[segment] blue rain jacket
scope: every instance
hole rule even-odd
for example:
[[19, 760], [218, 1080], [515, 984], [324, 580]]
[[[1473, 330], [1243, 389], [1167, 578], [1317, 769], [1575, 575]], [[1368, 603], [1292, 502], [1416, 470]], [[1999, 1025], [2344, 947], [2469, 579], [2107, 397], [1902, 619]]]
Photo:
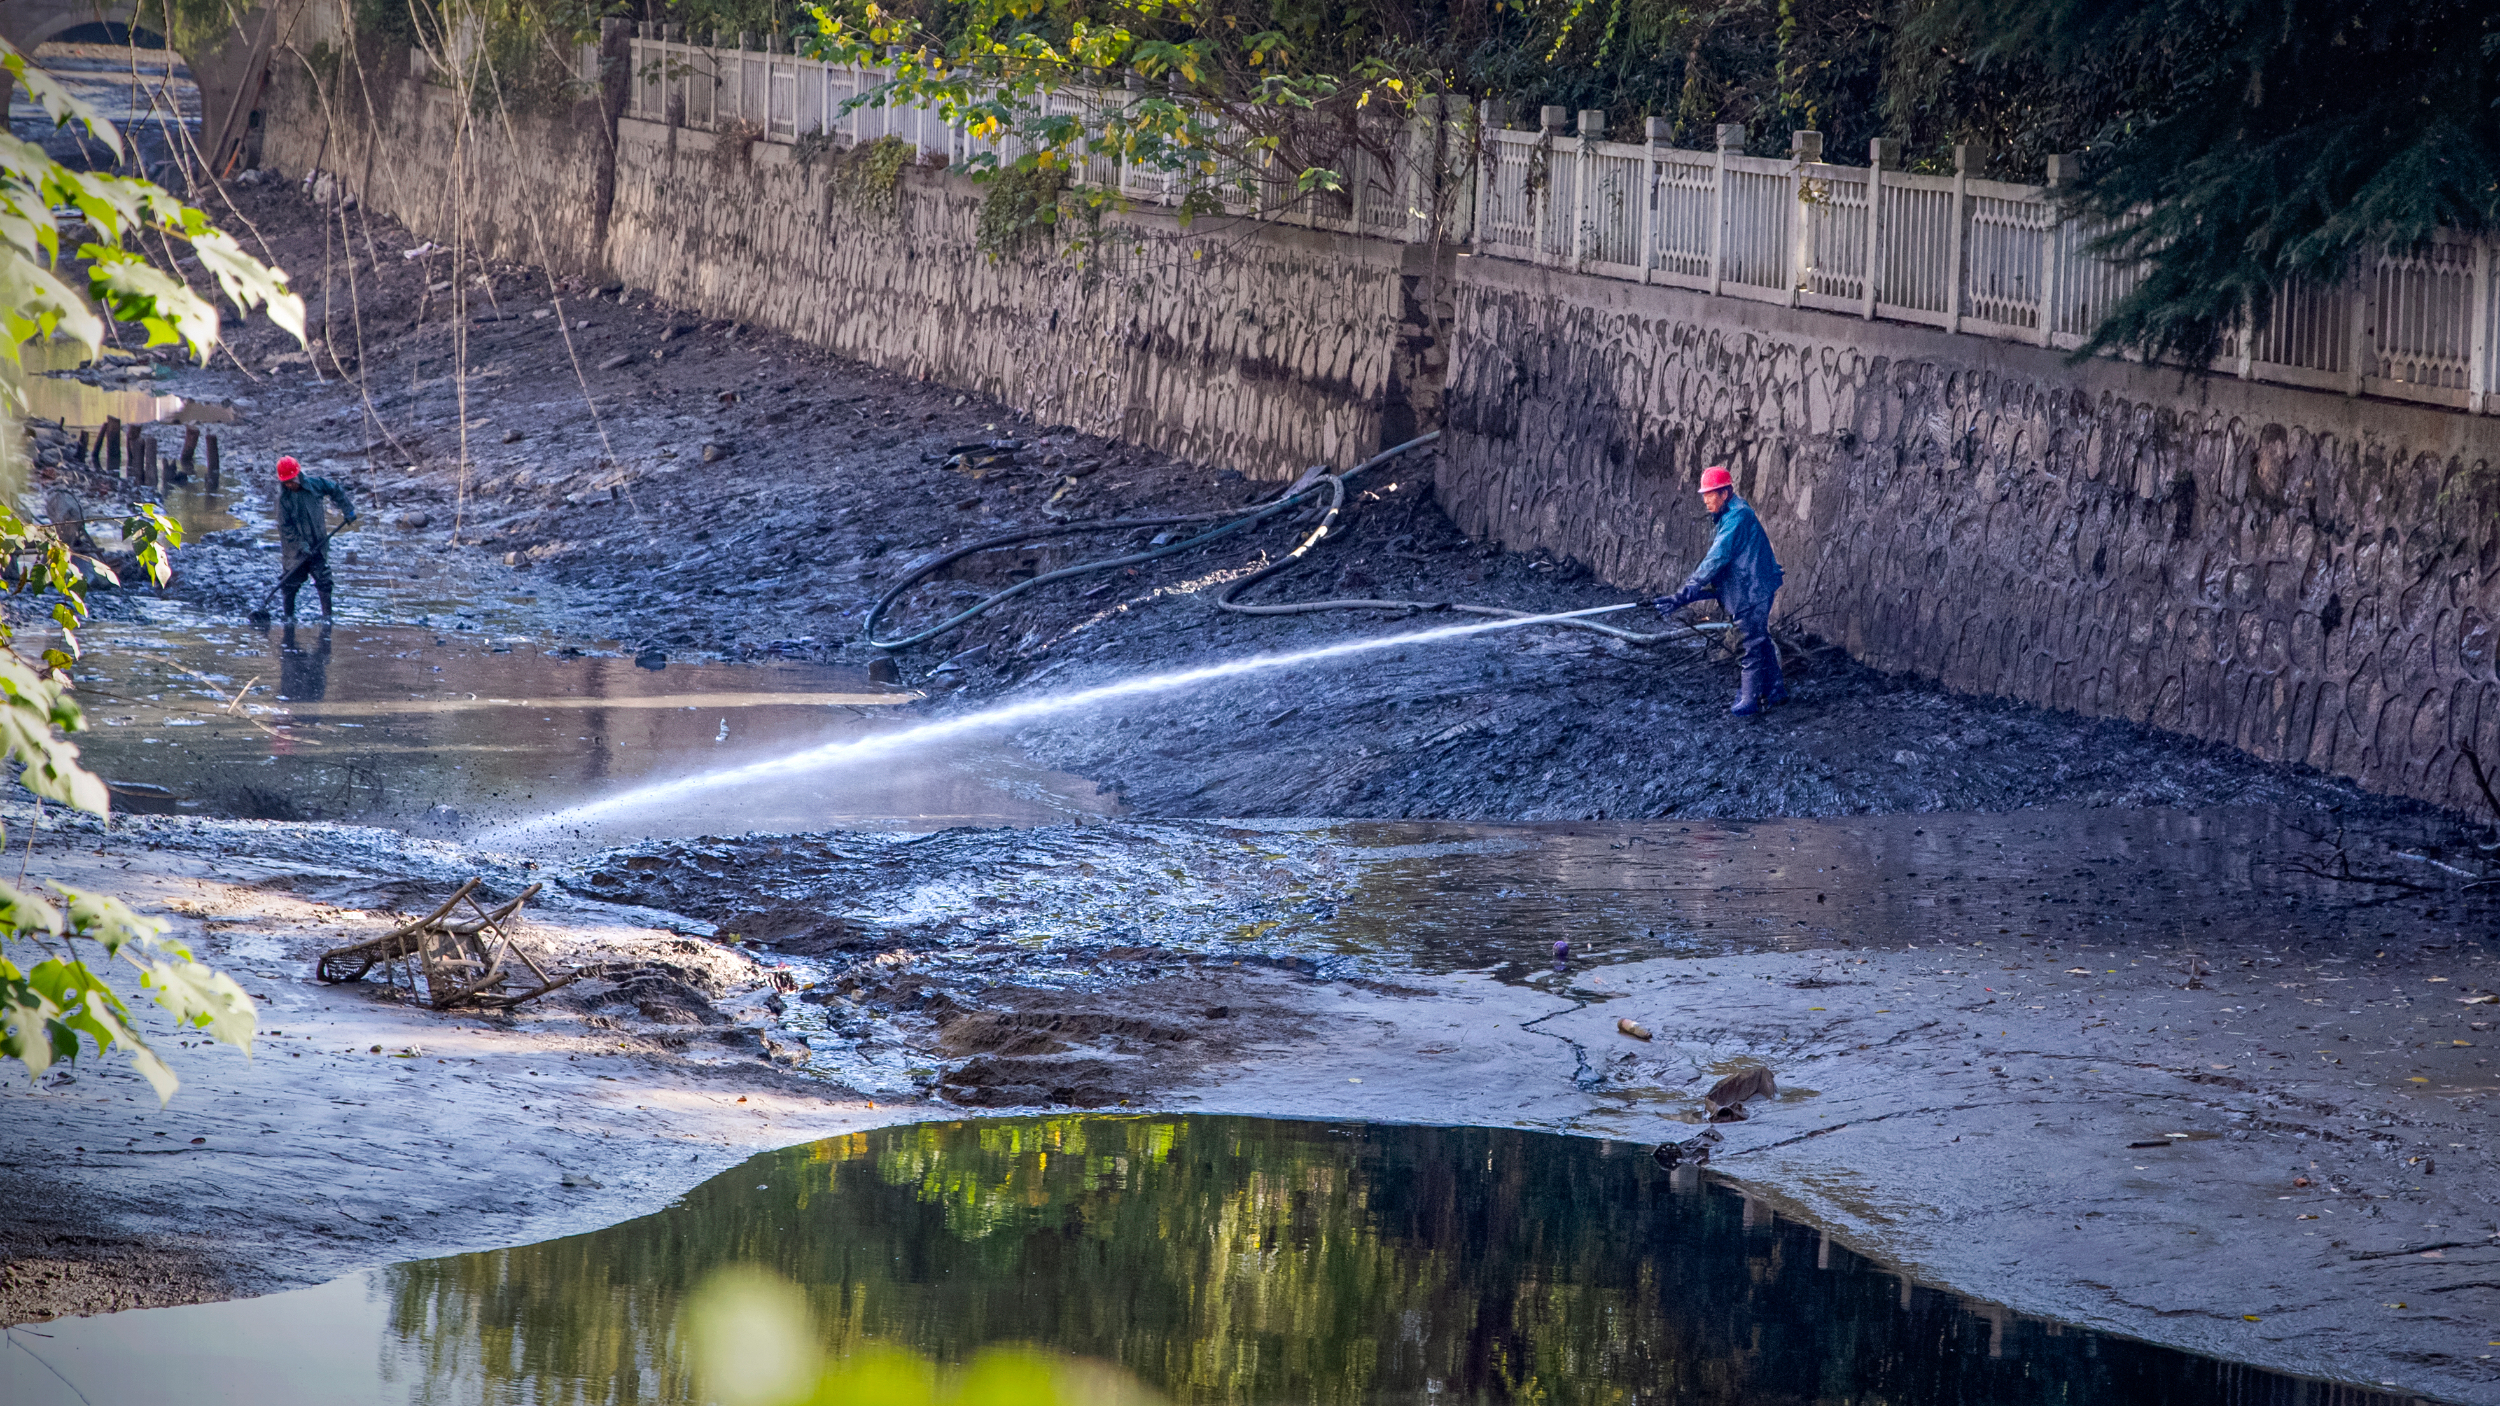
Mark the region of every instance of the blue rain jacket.
[[1733, 495], [1725, 509], [1716, 516], [1716, 536], [1707, 554], [1682, 587], [1681, 594], [1690, 599], [1717, 598], [1730, 615], [1740, 619], [1765, 619], [1785, 577], [1757, 516], [1746, 501]]

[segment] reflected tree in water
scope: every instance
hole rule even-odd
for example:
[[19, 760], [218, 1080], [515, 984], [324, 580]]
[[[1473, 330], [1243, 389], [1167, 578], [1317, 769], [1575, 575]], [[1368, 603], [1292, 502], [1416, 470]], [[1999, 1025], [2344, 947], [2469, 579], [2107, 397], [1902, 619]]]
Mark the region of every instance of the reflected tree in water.
[[2256, 1403], [2291, 1406], [2367, 1400], [2369, 1396], [2050, 1326], [1925, 1290], [1686, 1171], [1671, 1176], [1634, 1145], [1503, 1130], [1351, 1126], [1247, 1119], [1072, 1116], [924, 1124], [840, 1137], [759, 1157], [643, 1220], [542, 1245], [411, 1264], [390, 1271], [396, 1340], [385, 1353], [417, 1399], [633, 1403], [695, 1400], [680, 1319], [690, 1289], [726, 1266], [755, 1265], [800, 1286], [828, 1356], [896, 1346], [957, 1367], [994, 1345], [1027, 1343], [1116, 1364], [1179, 1402], [1522, 1400], [1562, 1403]]

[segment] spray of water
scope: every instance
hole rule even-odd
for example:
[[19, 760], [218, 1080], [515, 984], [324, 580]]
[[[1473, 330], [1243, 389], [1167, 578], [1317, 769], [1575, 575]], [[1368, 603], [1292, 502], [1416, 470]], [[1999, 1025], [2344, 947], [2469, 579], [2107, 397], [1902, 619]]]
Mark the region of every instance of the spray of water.
[[1628, 604], [1538, 616], [1480, 621], [1397, 635], [1333, 644], [1287, 654], [1262, 655], [1118, 681], [1082, 690], [1019, 701], [891, 732], [816, 746], [777, 757], [649, 785], [491, 830], [477, 837], [482, 845], [508, 844], [540, 834], [571, 829], [701, 794], [869, 761], [917, 747], [1133, 697], [1181, 690], [1243, 675], [1314, 664], [1340, 658], [1567, 620], [1631, 608]]

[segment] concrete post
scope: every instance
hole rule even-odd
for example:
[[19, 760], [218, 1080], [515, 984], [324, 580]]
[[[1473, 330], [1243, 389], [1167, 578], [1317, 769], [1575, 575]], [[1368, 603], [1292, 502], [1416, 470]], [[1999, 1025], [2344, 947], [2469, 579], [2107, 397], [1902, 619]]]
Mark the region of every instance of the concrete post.
[[1807, 187], [1806, 165], [1822, 163], [1824, 135], [1815, 130], [1792, 130], [1792, 196], [1790, 217], [1793, 222], [1791, 245], [1791, 275], [1788, 281], [1788, 306], [1796, 307], [1812, 271], [1812, 249], [1813, 223], [1806, 203]]
[[2046, 161], [2046, 183], [2041, 196], [2045, 204], [2042, 267], [2039, 283], [2040, 305], [2037, 345], [2054, 347], [2060, 299], [2064, 292], [2068, 262], [2066, 225], [2055, 207], [2060, 189], [2071, 185], [2080, 173], [2080, 154], [2052, 154]]
[[1897, 139], [1875, 138], [1869, 142], [1869, 171], [1867, 183], [1867, 246], [1864, 267], [1863, 316], [1870, 321], [1875, 318], [1879, 299], [1882, 255], [1881, 230], [1883, 172], [1889, 167], [1897, 168], [1901, 161], [1900, 144]]
[[1572, 262], [1575, 267], [1584, 264], [1589, 255], [1588, 245], [1596, 212], [1596, 197], [1592, 189], [1596, 155], [1591, 149], [1594, 143], [1603, 140], [1606, 129], [1606, 116], [1602, 110], [1583, 110], [1578, 113], [1578, 142], [1575, 154], [1573, 226], [1572, 231]]
[[1476, 148], [1471, 164], [1475, 169], [1475, 200], [1476, 212], [1473, 230], [1474, 242], [1482, 243], [1491, 227], [1490, 203], [1495, 185], [1499, 144], [1493, 133], [1506, 128], [1509, 117], [1509, 103], [1485, 98], [1477, 104]]
[[2468, 408], [2471, 413], [2483, 413], [2491, 405], [2493, 385], [2493, 353], [2491, 327], [2494, 314], [2494, 250], [2489, 237], [2477, 237], [2471, 254], [2469, 313], [2471, 320], [2468, 367]]
[[1968, 183], [1984, 164], [1988, 153], [1987, 145], [1979, 143], [1963, 143], [1953, 147], [1955, 166], [1945, 328], [1950, 333], [1960, 333], [1967, 273], [1964, 263], [1970, 214]]
[[1645, 119], [1644, 189], [1646, 196], [1641, 215], [1639, 254], [1642, 283], [1652, 283], [1657, 259], [1656, 251], [1658, 216], [1661, 199], [1660, 176], [1662, 168], [1662, 151], [1669, 139], [1671, 124], [1665, 119], [1653, 116]]
[[1715, 178], [1709, 272], [1709, 292], [1716, 297], [1723, 293], [1725, 243], [1731, 211], [1728, 196], [1730, 156], [1741, 153], [1747, 138], [1747, 128], [1742, 124], [1718, 124], [1716, 131]]
[[1547, 231], [1550, 224], [1553, 199], [1553, 176], [1556, 142], [1568, 119], [1568, 110], [1560, 106], [1547, 105], [1540, 108], [1539, 121], [1540, 137], [1537, 150], [1545, 179], [1535, 201], [1532, 241], [1530, 256], [1532, 262], [1544, 262], [1547, 258]]
[[1408, 243], [1420, 243], [1429, 237], [1429, 221], [1425, 214], [1428, 204], [1437, 205], [1437, 164], [1434, 182], [1428, 186], [1424, 174], [1428, 164], [1434, 164], [1438, 133], [1443, 121], [1444, 101], [1437, 95], [1423, 95], [1417, 99], [1414, 114], [1409, 118], [1402, 162], [1393, 174], [1401, 206], [1401, 237]]

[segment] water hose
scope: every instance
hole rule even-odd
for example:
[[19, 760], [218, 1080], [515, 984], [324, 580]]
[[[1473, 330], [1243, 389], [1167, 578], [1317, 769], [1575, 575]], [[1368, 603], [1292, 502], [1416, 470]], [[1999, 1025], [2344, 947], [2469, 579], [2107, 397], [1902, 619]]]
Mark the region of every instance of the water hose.
[[[1243, 531], [1326, 494], [1329, 500], [1320, 522], [1288, 555], [1231, 584], [1215, 598], [1218, 608], [1240, 614], [1277, 615], [1340, 609], [1459, 613], [1496, 618], [1527, 618], [1535, 613], [1456, 602], [1338, 599], [1263, 605], [1240, 604], [1238, 597], [1250, 588], [1298, 565], [1327, 537], [1343, 513], [1347, 481], [1441, 437], [1437, 429], [1381, 451], [1341, 473], [1299, 481], [1280, 498], [1231, 511], [1159, 518], [1077, 523], [1024, 530], [975, 542], [922, 562], [879, 596], [862, 625], [869, 646], [893, 652], [948, 634], [1020, 594], [1048, 583], [1128, 567], [1184, 552]], [[907, 591], [958, 560], [986, 551], [1077, 534], [1172, 527], [1212, 522], [1220, 525], [1182, 540], [1122, 556], [1069, 566], [1025, 579], [974, 602], [952, 616], [915, 633], [880, 639], [878, 622]], [[1647, 635], [1586, 619], [1554, 620], [1556, 626], [1589, 630], [1638, 646], [1691, 637], [1691, 628]]]
[[[1331, 599], [1263, 605], [1240, 604], [1238, 597], [1255, 586], [1294, 567], [1329, 534], [1343, 510], [1345, 481], [1371, 465], [1370, 460], [1341, 475], [1323, 477], [1319, 482], [1331, 488], [1331, 502], [1321, 521], [1289, 555], [1231, 584], [1215, 598], [1218, 607], [1229, 612], [1257, 615], [1286, 615], [1338, 609], [1362, 609], [1407, 612], [1449, 612], [1496, 618], [1529, 618], [1533, 612], [1459, 602], [1439, 602], [1380, 599]], [[1635, 645], [1652, 645], [1696, 633], [1694, 627], [1684, 626], [1675, 631], [1643, 633], [1586, 619], [1558, 619], [1550, 622], [1560, 628], [1584, 629]]]

